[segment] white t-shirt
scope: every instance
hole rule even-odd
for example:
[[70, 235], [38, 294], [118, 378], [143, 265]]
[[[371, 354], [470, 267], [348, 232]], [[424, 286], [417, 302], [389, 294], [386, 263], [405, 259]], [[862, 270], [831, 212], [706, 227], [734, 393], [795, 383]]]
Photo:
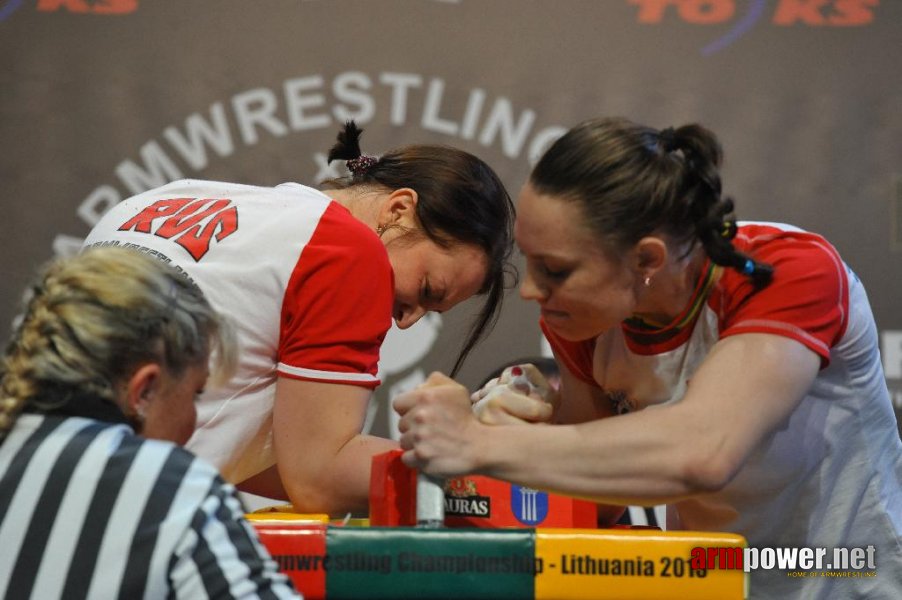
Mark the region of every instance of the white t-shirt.
[[109, 210], [86, 238], [85, 247], [109, 245], [129, 246], [169, 262], [198, 285], [213, 307], [235, 324], [239, 339], [239, 367], [227, 386], [206, 391], [199, 400], [197, 429], [188, 444], [189, 449], [216, 465], [228, 481], [238, 483], [275, 464], [272, 449], [272, 410], [277, 376], [374, 388], [379, 382], [376, 376], [380, 346], [391, 323], [393, 276], [384, 246], [375, 233], [320, 191], [292, 183], [271, 188], [210, 181], [180, 180], [125, 200]]

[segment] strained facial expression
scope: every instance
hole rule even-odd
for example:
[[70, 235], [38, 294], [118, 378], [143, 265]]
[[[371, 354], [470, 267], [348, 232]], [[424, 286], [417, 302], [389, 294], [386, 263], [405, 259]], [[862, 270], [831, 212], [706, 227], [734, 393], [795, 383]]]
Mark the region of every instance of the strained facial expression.
[[487, 258], [484, 252], [475, 245], [457, 244], [445, 249], [423, 235], [412, 241], [402, 237], [387, 243], [386, 247], [393, 270], [395, 282], [395, 296], [393, 316], [399, 328], [407, 329], [429, 311], [443, 312], [478, 293], [482, 286], [487, 273]]
[[538, 302], [544, 322], [564, 339], [576, 341], [592, 338], [628, 318], [635, 308], [634, 275], [620, 262], [614, 260], [602, 250], [598, 239], [588, 225], [579, 202], [538, 194], [528, 183], [520, 193], [515, 231], [515, 239], [526, 260], [527, 269], [520, 288], [521, 297]]

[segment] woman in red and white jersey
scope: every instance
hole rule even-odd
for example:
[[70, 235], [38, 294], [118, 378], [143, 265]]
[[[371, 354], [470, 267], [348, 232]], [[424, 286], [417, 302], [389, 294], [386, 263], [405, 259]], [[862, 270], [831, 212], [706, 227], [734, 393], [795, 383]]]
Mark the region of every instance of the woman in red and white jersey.
[[380, 346], [393, 318], [400, 328], [409, 327], [428, 311], [446, 311], [476, 293], [486, 297], [458, 360], [458, 365], [494, 321], [503, 298], [507, 261], [512, 248], [513, 205], [501, 181], [483, 161], [465, 152], [444, 146], [416, 145], [396, 149], [377, 157], [360, 155], [359, 130], [351, 122], [341, 131], [328, 159], [346, 160], [351, 176], [325, 182], [322, 191], [294, 183], [268, 187], [209, 181], [179, 180], [130, 198], [113, 207], [90, 233], [84, 245], [130, 247], [171, 264], [201, 289], [214, 308], [233, 323], [239, 335], [240, 359], [237, 372], [226, 387], [204, 392], [198, 403], [198, 425], [187, 447], [219, 467], [225, 477], [243, 490], [270, 498], [290, 500], [299, 512], [366, 513], [371, 456], [397, 447], [395, 442], [360, 433], [372, 389], [376, 387]]
[[[902, 447], [880, 360], [876, 328], [863, 285], [824, 238], [783, 224], [734, 222], [732, 200], [721, 196], [720, 145], [713, 133], [696, 124], [659, 131], [618, 118], [583, 122], [557, 141], [537, 164], [519, 198], [515, 237], [528, 265], [520, 294], [541, 306], [541, 325], [562, 368], [562, 392], [551, 415], [539, 400], [511, 392], [497, 396], [478, 418], [470, 411], [468, 393], [448, 378], [434, 375], [422, 388], [396, 399], [406, 463], [440, 476], [479, 473], [616, 505], [667, 503], [669, 527], [741, 533], [757, 547], [877, 548], [875, 578], [788, 577], [781, 570], [753, 572], [751, 595], [762, 598], [902, 598]], [[552, 426], [528, 423], [550, 419]]]

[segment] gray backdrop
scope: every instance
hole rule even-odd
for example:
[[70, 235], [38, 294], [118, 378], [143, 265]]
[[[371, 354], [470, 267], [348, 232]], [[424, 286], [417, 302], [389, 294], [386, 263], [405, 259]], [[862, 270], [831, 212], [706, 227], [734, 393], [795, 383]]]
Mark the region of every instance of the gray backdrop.
[[[881, 334], [884, 363], [898, 411], [902, 406], [902, 281], [898, 265], [902, 243], [902, 4], [893, 0], [99, 0], [0, 0], [0, 188], [2, 192], [0, 334], [5, 339], [18, 309], [21, 291], [36, 267], [54, 255], [71, 253], [105, 209], [124, 197], [183, 176], [271, 185], [288, 180], [313, 183], [329, 174], [322, 161], [342, 121], [353, 117], [365, 127], [364, 149], [373, 153], [411, 142], [446, 143], [474, 152], [495, 167], [515, 197], [537, 155], [566, 127], [594, 116], [621, 115], [658, 127], [698, 121], [717, 131], [726, 151], [725, 188], [737, 200], [739, 218], [788, 222], [827, 235], [867, 285]], [[382, 364], [384, 379], [372, 417], [377, 433], [389, 426], [384, 399], [435, 369], [448, 370], [474, 304], [389, 336]], [[521, 355], [543, 353], [535, 305], [523, 303], [513, 291], [494, 334], [472, 356], [459, 378], [473, 387], [497, 364]]]

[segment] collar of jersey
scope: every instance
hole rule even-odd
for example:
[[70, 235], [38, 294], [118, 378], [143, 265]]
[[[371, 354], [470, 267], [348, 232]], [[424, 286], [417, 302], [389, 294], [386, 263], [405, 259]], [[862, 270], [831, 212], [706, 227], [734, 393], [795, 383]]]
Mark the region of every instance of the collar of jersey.
[[698, 279], [694, 292], [685, 309], [668, 324], [654, 323], [635, 316], [623, 321], [622, 328], [628, 341], [641, 346], [654, 346], [672, 342], [678, 337], [681, 344], [688, 336], [710, 293], [720, 276], [723, 269], [707, 260]]

